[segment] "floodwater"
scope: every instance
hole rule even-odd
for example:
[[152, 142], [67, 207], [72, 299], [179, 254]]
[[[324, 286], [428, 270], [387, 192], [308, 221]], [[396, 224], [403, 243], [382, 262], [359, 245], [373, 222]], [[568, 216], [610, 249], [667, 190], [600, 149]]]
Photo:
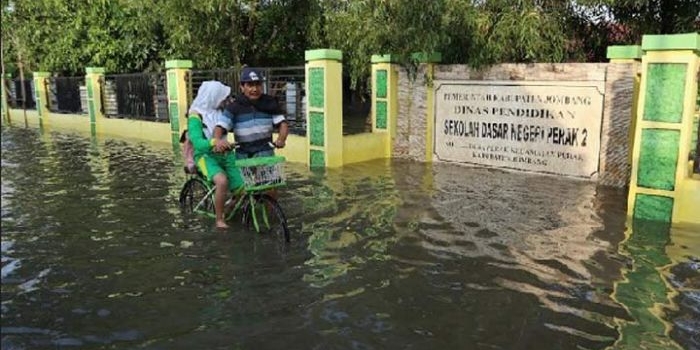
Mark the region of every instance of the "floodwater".
[[2, 126], [2, 349], [13, 349], [623, 349], [700, 349], [700, 228], [625, 222], [625, 191], [598, 187], [583, 181], [442, 164], [428, 165], [405, 161], [375, 161], [317, 173], [297, 164], [287, 164], [288, 186], [280, 195], [294, 236], [289, 246], [280, 246], [277, 240], [235, 227], [224, 233], [215, 231], [211, 219], [181, 214], [176, 198], [184, 179], [178, 157], [166, 146], [93, 139], [87, 136]]

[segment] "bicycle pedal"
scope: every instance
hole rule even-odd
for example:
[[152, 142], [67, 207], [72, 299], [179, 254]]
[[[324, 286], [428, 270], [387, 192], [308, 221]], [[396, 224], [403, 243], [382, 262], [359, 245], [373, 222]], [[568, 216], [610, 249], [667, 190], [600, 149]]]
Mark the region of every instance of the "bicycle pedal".
[[224, 207], [226, 208], [230, 208], [234, 206], [237, 202], [239, 199], [239, 197], [235, 197], [235, 196], [230, 198], [225, 202]]

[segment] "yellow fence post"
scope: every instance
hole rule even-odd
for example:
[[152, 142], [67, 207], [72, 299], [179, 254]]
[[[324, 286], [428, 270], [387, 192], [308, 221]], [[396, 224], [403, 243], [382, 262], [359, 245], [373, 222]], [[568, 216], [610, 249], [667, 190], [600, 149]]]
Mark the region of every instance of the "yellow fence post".
[[441, 53], [437, 52], [430, 53], [416, 53], [412, 54], [412, 59], [417, 62], [426, 65], [425, 70], [425, 81], [427, 85], [426, 108], [426, 124], [425, 147], [425, 162], [432, 162], [434, 151], [434, 139], [435, 117], [434, 93], [433, 84], [435, 67], [436, 63], [441, 62], [442, 58]]
[[87, 93], [88, 113], [90, 121], [90, 127], [91, 135], [94, 136], [97, 134], [100, 123], [100, 120], [104, 118], [104, 112], [102, 100], [102, 93], [105, 69], [101, 67], [86, 67], [86, 77], [85, 77]]
[[190, 102], [189, 97], [190, 85], [189, 78], [193, 64], [191, 60], [167, 60], [165, 64], [167, 71], [167, 91], [169, 115], [171, 128], [171, 141], [174, 147], [179, 144], [179, 137], [182, 132], [187, 129], [187, 111]]
[[692, 170], [688, 160], [693, 130], [693, 121], [698, 85], [697, 77], [700, 64], [700, 33], [668, 35], [645, 35], [642, 41], [643, 57], [639, 104], [634, 141], [632, 170], [628, 202], [628, 213], [632, 218], [666, 222], [678, 222], [683, 221], [700, 222], [700, 181], [691, 180]]
[[48, 86], [49, 81], [48, 80], [51, 74], [48, 72], [34, 72], [33, 77], [34, 89], [37, 113], [39, 117], [39, 124], [40, 128], [48, 126], [50, 118], [49, 115]]
[[385, 157], [390, 158], [392, 155], [393, 145], [393, 141], [396, 135], [398, 108], [398, 74], [395, 63], [397, 57], [389, 55], [371, 55], [372, 70], [371, 74], [372, 92], [371, 101], [372, 109], [372, 133], [382, 133], [386, 135]]
[[306, 117], [307, 123], [307, 138], [309, 153], [309, 167], [338, 167], [343, 165], [343, 127], [342, 98], [342, 52], [338, 50], [326, 49], [317, 50], [306, 50], [305, 56], [306, 63], [305, 67], [307, 99]]

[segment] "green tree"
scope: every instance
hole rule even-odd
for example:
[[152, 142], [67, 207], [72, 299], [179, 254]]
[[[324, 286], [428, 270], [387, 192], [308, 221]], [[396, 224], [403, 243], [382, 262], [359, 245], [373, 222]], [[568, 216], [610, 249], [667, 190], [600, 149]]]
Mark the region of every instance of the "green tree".
[[160, 60], [162, 30], [158, 21], [150, 13], [149, 3], [126, 0], [115, 1], [101, 0], [66, 1], [54, 0], [11, 1], [4, 0], [3, 5], [3, 41], [8, 36], [15, 52], [24, 53], [25, 64], [29, 69], [56, 72], [67, 74], [82, 74], [85, 66], [103, 66], [110, 72], [127, 72], [147, 69], [152, 62]]
[[449, 54], [446, 58], [448, 63], [468, 63], [475, 66], [505, 62], [558, 62], [565, 59], [567, 35], [562, 20], [568, 12], [568, 6], [562, 6], [561, 1], [553, 1], [522, 0], [518, 1], [500, 0], [483, 1], [472, 9], [462, 9], [463, 5], [459, 5], [460, 1], [451, 0], [444, 28], [450, 34], [450, 42], [458, 41], [462, 35], [471, 35], [471, 46], [451, 45], [453, 49], [445, 48]]
[[14, 19], [14, 10], [10, 5], [10, 0], [1, 0], [2, 14], [1, 18], [2, 22], [2, 28], [0, 41], [2, 60], [2, 69], [3, 79], [5, 73], [14, 74], [17, 72], [17, 65], [18, 57], [16, 39], [17, 38], [16, 31], [8, 29], [15, 27], [16, 23]]
[[270, 1], [248, 0], [202, 0], [194, 7], [190, 1], [182, 0], [163, 0], [159, 7], [163, 24], [167, 29], [168, 50], [166, 54], [167, 58], [188, 58], [193, 60], [198, 68], [215, 68], [238, 67], [243, 64], [256, 65], [280, 65], [303, 64], [303, 56], [306, 46], [306, 37], [309, 18], [319, 14], [320, 8], [316, 0], [284, 0]]
[[352, 79], [353, 86], [362, 86], [368, 77], [369, 58], [372, 54], [389, 53], [403, 57], [403, 63], [410, 67], [410, 53], [437, 51], [443, 53], [443, 63], [466, 63], [477, 66], [502, 62], [557, 62], [566, 58], [566, 38], [565, 27], [559, 18], [568, 8], [545, 7], [540, 0], [493, 0], [479, 1], [445, 0], [422, 1], [412, 0], [364, 0], [358, 1], [326, 0], [321, 2], [324, 10], [322, 25], [316, 27], [317, 33], [312, 34], [315, 44], [336, 48], [344, 51], [344, 62]]
[[632, 43], [639, 43], [643, 34], [669, 34], [691, 32], [696, 32], [700, 30], [700, 1], [694, 0], [579, 0], [581, 4], [605, 10], [607, 16], [606, 21], [624, 26], [624, 34], [620, 39]]
[[476, 67], [503, 62], [547, 62], [604, 60], [607, 45], [638, 43], [642, 34], [698, 31], [700, 2], [693, 0], [330, 0], [201, 0], [194, 5], [190, 0], [155, 0], [146, 2], [137, 0], [2, 0], [2, 19], [3, 61], [10, 71], [20, 62], [29, 70], [43, 70], [68, 74], [81, 74], [86, 66], [103, 66], [110, 72], [131, 72], [160, 69], [164, 59], [192, 59], [199, 69], [235, 67], [245, 63], [256, 66], [302, 65], [304, 51], [313, 48], [334, 48], [343, 51], [345, 68], [354, 86], [364, 87], [369, 74], [369, 58], [372, 54], [391, 53], [404, 57], [406, 67], [413, 66], [408, 58], [412, 52], [441, 51], [444, 63], [469, 64]]

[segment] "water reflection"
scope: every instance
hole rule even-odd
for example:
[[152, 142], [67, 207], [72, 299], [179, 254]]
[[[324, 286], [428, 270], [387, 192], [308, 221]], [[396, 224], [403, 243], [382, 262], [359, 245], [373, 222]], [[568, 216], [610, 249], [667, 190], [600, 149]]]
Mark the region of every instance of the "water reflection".
[[[328, 286], [338, 277], [346, 274], [348, 270], [365, 264], [388, 260], [387, 247], [398, 237], [379, 237], [379, 233], [392, 229], [396, 209], [399, 203], [399, 197], [389, 169], [389, 163], [377, 162], [372, 165], [348, 166], [340, 170], [315, 171], [307, 183], [300, 183], [299, 194], [303, 199], [303, 212], [299, 213], [292, 211], [290, 217], [304, 216], [302, 232], [308, 236], [308, 249], [314, 256], [304, 263], [311, 268], [311, 273], [304, 276], [304, 280], [314, 287]], [[365, 254], [349, 256], [346, 252], [360, 250]], [[299, 177], [298, 173], [292, 177]]]
[[672, 338], [689, 349], [695, 348], [700, 350], [700, 240], [698, 236], [700, 226], [678, 226], [671, 229], [671, 243], [666, 247], [666, 252], [672, 263], [664, 269], [664, 276], [670, 287], [673, 307], [665, 310], [665, 319], [672, 323], [670, 333]]
[[[621, 349], [635, 349], [642, 348], [655, 349], [700, 348], [700, 263], [700, 240], [698, 236], [700, 226], [679, 226], [672, 228], [667, 224], [639, 220], [633, 222], [622, 251], [634, 260], [634, 264], [624, 271], [624, 279], [617, 286], [615, 293], [616, 300], [625, 305], [632, 317], [631, 319], [620, 323], [622, 336], [615, 347]], [[670, 341], [670, 336], [675, 342]]]
[[624, 245], [624, 251], [634, 259], [634, 267], [624, 273], [625, 280], [618, 283], [615, 292], [615, 299], [627, 306], [632, 319], [621, 324], [621, 332], [623, 336], [615, 347], [621, 349], [666, 349], [679, 348], [668, 337], [669, 323], [663, 320], [661, 307], [669, 302], [667, 295], [669, 291], [664, 280], [658, 270], [670, 263], [670, 259], [666, 256], [664, 249], [668, 242], [670, 229], [669, 224], [656, 222], [634, 221], [628, 239]]
[[448, 165], [428, 165], [405, 161], [379, 161], [314, 172], [299, 164], [287, 164], [289, 185], [281, 197], [295, 239], [289, 247], [280, 247], [275, 239], [251, 233], [237, 226], [223, 234], [215, 232], [211, 220], [181, 215], [175, 199], [184, 180], [179, 160], [169, 147], [37, 132], [33, 129], [2, 128], [2, 349], [39, 348], [273, 349], [290, 347], [331, 349], [450, 348], [499, 349], [572, 349], [639, 348], [698, 347], [698, 228], [673, 229], [664, 236], [635, 227], [639, 235], [625, 236], [625, 192], [599, 188], [586, 182]]

